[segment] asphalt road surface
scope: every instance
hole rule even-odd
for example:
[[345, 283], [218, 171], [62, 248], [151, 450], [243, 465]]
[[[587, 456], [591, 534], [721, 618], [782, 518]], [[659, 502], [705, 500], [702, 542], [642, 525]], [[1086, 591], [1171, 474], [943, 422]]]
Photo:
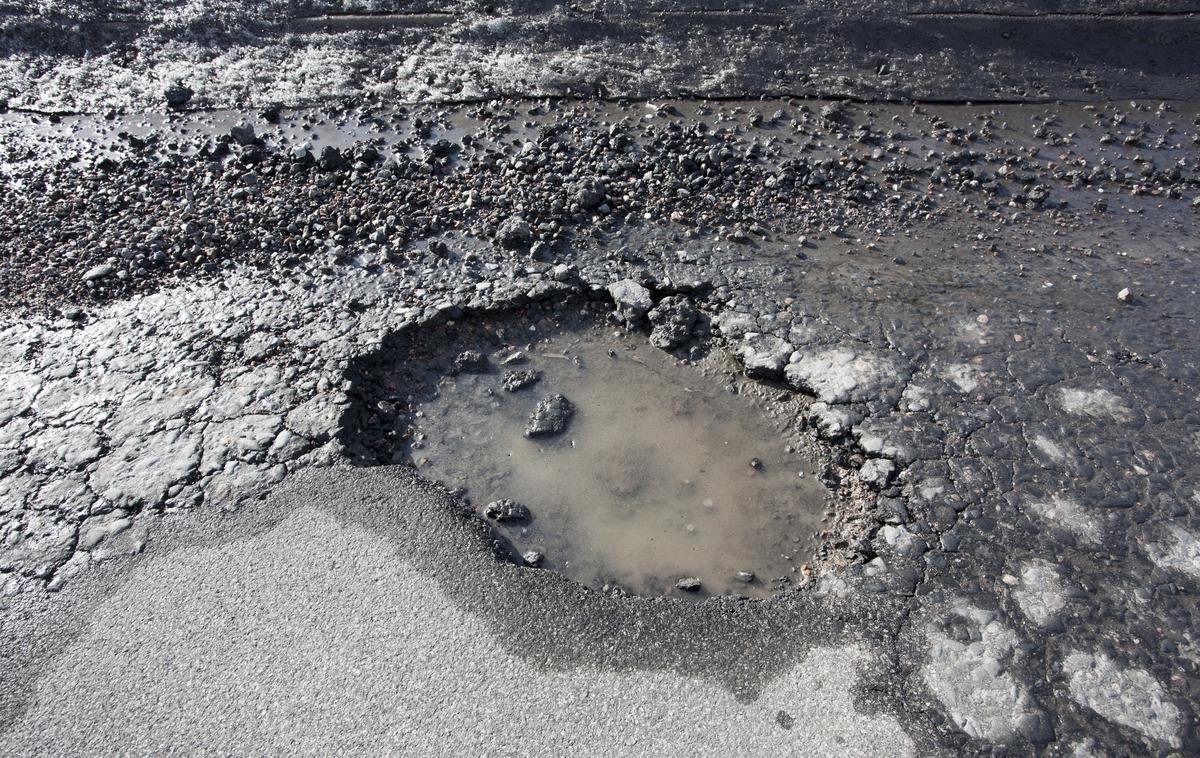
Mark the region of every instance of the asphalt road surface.
[[[611, 4], [129, 2], [14, 2], [0, 5], [0, 529], [0, 753], [5, 755], [250, 754], [1192, 755], [1200, 751], [1200, 465], [1198, 15], [1194, 2]], [[415, 395], [456, 371], [460, 338], [504, 347], [477, 364], [485, 397], [503, 397], [501, 359], [588, 312], [648, 350], [669, 349], [683, 372], [703, 363], [789, 431], [762, 424], [764, 440], [802, 452], [827, 496], [813, 550], [778, 556], [791, 565], [766, 601], [678, 590], [641, 598], [615, 586], [587, 588], [511, 557], [473, 493], [422, 479], [410, 424]]]

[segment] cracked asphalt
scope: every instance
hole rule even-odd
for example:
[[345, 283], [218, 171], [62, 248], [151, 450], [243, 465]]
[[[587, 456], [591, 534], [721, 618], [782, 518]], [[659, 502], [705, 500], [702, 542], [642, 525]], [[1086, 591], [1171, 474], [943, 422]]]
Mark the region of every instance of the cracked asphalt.
[[[402, 18], [316, 4], [250, 13], [239, 3], [150, 4], [122, 9], [11, 5], [1, 14], [0, 299], [10, 318], [0, 331], [0, 737], [4, 755], [407, 752], [419, 754], [1188, 755], [1199, 750], [1200, 378], [1196, 329], [1200, 138], [1185, 6], [1090, 3], [927, 9], [883, 22], [885, 9], [652, 8], [687, 17], [646, 51], [643, 19], [607, 20], [603, 8], [407, 8]], [[595, 591], [501, 559], [482, 518], [405, 466], [364, 465], [350, 441], [387, 421], [399, 397], [362, 367], [386, 358], [398, 335], [435, 334], [448, 323], [551, 318], [583, 297], [647, 335], [646, 311], [683, 306], [699, 314], [669, 340], [682, 361], [693, 347], [723, 351], [747, 374], [791, 397], [843, 509], [825, 537], [837, 556], [772, 600], [645, 598]], [[699, 28], [729, 50], [665, 54]], [[936, 41], [915, 36], [889, 58], [869, 57], [897, 29], [936, 36]], [[392, 72], [361, 64], [384, 49], [408, 54]], [[809, 24], [824, 30], [805, 47], [779, 41]], [[1180, 39], [1145, 34], [1165, 20]], [[990, 67], [966, 66], [999, 45]], [[72, 34], [87, 25], [87, 54]]]

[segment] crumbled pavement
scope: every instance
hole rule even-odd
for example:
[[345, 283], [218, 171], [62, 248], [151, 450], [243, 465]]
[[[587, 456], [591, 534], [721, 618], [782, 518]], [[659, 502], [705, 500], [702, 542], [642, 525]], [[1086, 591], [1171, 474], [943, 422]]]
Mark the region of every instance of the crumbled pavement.
[[[332, 752], [351, 743], [424, 753], [484, 752], [782, 753], [803, 745], [813, 754], [1193, 754], [1198, 748], [1200, 588], [1200, 373], [1196, 343], [1197, 108], [1188, 102], [1099, 100], [1093, 103], [863, 104], [779, 97], [744, 101], [497, 100], [397, 106], [391, 98], [338, 111], [285, 84], [243, 96], [211, 73], [253, 54], [233, 43], [181, 84], [138, 78], [162, 51], [152, 40], [193, 23], [178, 15], [151, 23], [121, 105], [170, 114], [34, 113], [95, 106], [78, 84], [116, 59], [6, 59], [3, 75], [0, 301], [12, 318], [0, 331], [0, 627], [0, 744], [12, 755], [208, 746], [213, 750]], [[740, 371], [803, 399], [802, 425], [826, 458], [820, 479], [854, 506], [833, 514], [812, 575], [772, 601], [647, 599], [588, 591], [550, 573], [497, 560], [484, 526], [405, 468], [354, 466], [345, 444], [355, 362], [384, 348], [395, 333], [488, 314], [549, 312], [571, 297], [611, 304], [618, 322], [686, 360], [691, 351], [724, 350]], [[414, 73], [368, 69], [360, 82], [313, 75], [303, 87], [350, 92], [368, 81], [420, 82]], [[340, 33], [320, 32], [328, 75], [358, 54]], [[584, 80], [582, 62], [543, 91], [544, 80], [513, 91], [562, 94]], [[435, 75], [428, 86], [465, 99], [496, 91], [486, 78], [475, 91]], [[997, 66], [988, 76], [1001, 95], [1029, 86]], [[505, 36], [504, 19], [471, 18], [469, 34]], [[737, 68], [711, 90], [745, 94], [746, 68]], [[904, 74], [901, 61], [880, 60], [868, 79]], [[1112, 71], [1097, 66], [1087, 90], [1104, 93]], [[1141, 83], [1187, 81], [1166, 66]], [[831, 66], [811, 82], [823, 93], [837, 75]], [[240, 29], [235, 7], [213, 23]], [[317, 709], [299, 733], [279, 731]], [[560, 42], [562, 18], [542, 29]]]

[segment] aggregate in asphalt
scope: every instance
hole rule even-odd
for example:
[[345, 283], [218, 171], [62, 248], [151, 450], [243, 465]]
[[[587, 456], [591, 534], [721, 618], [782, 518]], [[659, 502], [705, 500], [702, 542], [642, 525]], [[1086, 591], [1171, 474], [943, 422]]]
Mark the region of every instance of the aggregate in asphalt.
[[[19, 2], [3, 8], [0, 229], [0, 303], [13, 318], [0, 329], [0, 656], [5, 752], [29, 754], [203, 749], [320, 752], [345, 732], [430, 752], [429, 743], [523, 752], [775, 752], [1062, 755], [1193, 754], [1198, 750], [1200, 587], [1200, 354], [1197, 343], [1197, 112], [1194, 97], [1190, 5], [1063, 3], [1037, 7], [1036, 44], [1021, 44], [1024, 7], [923, 9], [935, 15], [873, 23], [918, 52], [877, 60], [849, 37], [865, 16], [846, 7], [756, 10], [797, 15], [799, 28], [732, 17], [721, 53], [696, 45], [682, 21], [659, 41], [613, 47], [639, 21], [606, 23], [593, 8], [530, 11], [536, 24], [457, 15], [440, 31], [426, 18], [372, 37], [359, 18], [300, 23], [283, 42], [232, 2], [137, 9], [151, 24], [63, 8]], [[683, 297], [712, 332], [694, 337], [764, 384], [800, 397], [797, 422], [828, 465], [824, 483], [843, 498], [827, 536], [839, 553], [793, 591], [769, 601], [676, 602], [588, 591], [550, 573], [498, 560], [481, 521], [403, 468], [351, 467], [354, 425], [377, 398], [360, 369], [385, 360], [398, 340], [468, 319], [543, 319], [584, 297], [660, 343], [688, 337], [667, 329]], [[807, 95], [878, 97], [992, 98], [981, 106], [808, 100]], [[655, 101], [521, 99], [571, 93], [655, 97]], [[769, 100], [658, 100], [690, 91]], [[381, 50], [406, 51], [395, 72], [376, 65]], [[683, 9], [710, 32], [724, 16]], [[1006, 103], [1065, 95], [1094, 103]], [[830, 31], [804, 48], [806, 23]], [[937, 41], [903, 34], [950, 27]], [[811, 90], [785, 78], [811, 69]], [[518, 99], [446, 103], [504, 93]], [[605, 43], [579, 51], [579, 34]]]

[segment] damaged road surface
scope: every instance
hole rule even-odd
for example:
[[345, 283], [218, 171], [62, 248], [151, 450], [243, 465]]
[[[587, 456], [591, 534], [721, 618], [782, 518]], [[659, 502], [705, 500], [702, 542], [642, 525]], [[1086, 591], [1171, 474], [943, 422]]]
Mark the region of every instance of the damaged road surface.
[[231, 2], [78, 4], [14, 1], [0, 8], [0, 578], [0, 755], [411, 753], [415, 755], [1193, 755], [1200, 751], [1200, 294], [1200, 116], [1194, 7], [1186, 3], [828, 3], [818, 7], [671, 4], [550, 6]]

